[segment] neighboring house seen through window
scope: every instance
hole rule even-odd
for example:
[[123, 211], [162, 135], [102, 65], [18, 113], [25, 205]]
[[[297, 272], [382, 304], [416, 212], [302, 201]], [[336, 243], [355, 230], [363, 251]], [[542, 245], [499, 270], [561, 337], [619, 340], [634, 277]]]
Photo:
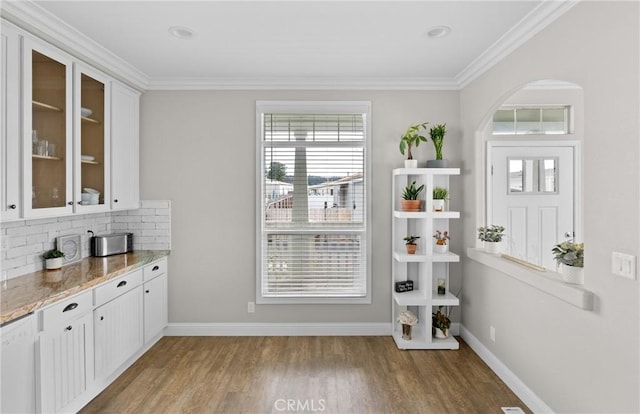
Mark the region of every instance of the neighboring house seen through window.
[[257, 303], [370, 303], [370, 285], [368, 263], [368, 187], [367, 148], [370, 106], [368, 102], [288, 102], [257, 102], [257, 117], [259, 172], [258, 185], [259, 239], [257, 247], [258, 266]]

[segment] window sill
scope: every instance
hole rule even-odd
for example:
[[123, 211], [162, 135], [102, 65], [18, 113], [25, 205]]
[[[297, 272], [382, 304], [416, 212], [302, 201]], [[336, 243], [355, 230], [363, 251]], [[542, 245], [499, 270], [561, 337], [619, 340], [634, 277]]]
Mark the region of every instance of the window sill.
[[536, 288], [548, 294], [572, 305], [584, 310], [593, 310], [594, 297], [593, 293], [578, 286], [565, 283], [561, 281], [558, 273], [551, 271], [536, 271], [506, 260], [496, 255], [485, 253], [482, 249], [474, 248], [467, 248], [467, 257], [486, 266], [493, 268], [524, 283]]

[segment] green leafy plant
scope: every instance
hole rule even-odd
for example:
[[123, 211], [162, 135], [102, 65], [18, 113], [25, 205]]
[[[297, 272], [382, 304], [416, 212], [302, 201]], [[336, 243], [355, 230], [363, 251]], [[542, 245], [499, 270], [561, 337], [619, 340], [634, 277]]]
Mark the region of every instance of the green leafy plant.
[[427, 142], [427, 138], [419, 134], [421, 128], [426, 130], [427, 122], [419, 124], [411, 125], [402, 136], [400, 141], [399, 148], [402, 155], [405, 155], [405, 151], [407, 154], [407, 160], [413, 160], [412, 150], [413, 145], [417, 148], [421, 142]]
[[492, 225], [484, 227], [478, 227], [478, 237], [481, 241], [490, 242], [501, 242], [504, 235], [503, 233], [505, 229], [503, 226], [495, 225]]
[[424, 184], [419, 186], [420, 187], [416, 187], [416, 181], [413, 181], [412, 183], [408, 185], [404, 188], [402, 198], [406, 200], [417, 200], [419, 195], [424, 189]]
[[447, 240], [450, 240], [450, 238], [447, 231], [446, 230], [442, 232], [440, 230], [436, 230], [435, 234], [433, 236], [435, 240], [436, 238], [436, 244], [439, 245], [445, 245], [447, 244]]
[[64, 253], [56, 249], [52, 249], [52, 250], [47, 251], [41, 256], [45, 259], [51, 259], [55, 258], [64, 257]]
[[436, 155], [436, 160], [442, 160], [443, 155], [442, 154], [443, 142], [446, 132], [446, 124], [438, 124], [430, 129], [429, 133], [435, 149]]
[[411, 235], [408, 235], [402, 239], [406, 242], [406, 245], [416, 245], [416, 240], [420, 238], [420, 236]]
[[584, 267], [584, 243], [575, 243], [571, 240], [567, 240], [554, 246], [552, 252], [557, 263], [580, 268]]
[[447, 188], [439, 187], [435, 187], [433, 190], [433, 199], [436, 200], [447, 200], [448, 198], [449, 192]]
[[446, 335], [449, 328], [450, 328], [451, 322], [448, 313], [449, 312], [445, 313], [441, 310], [444, 308], [440, 305], [435, 313], [432, 313], [432, 323], [433, 327], [438, 328]]

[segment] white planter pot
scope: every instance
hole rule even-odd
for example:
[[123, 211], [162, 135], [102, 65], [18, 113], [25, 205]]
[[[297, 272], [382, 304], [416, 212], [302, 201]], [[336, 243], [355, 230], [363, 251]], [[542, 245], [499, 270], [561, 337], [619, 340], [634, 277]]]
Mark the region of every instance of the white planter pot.
[[433, 211], [436, 212], [440, 212], [444, 211], [445, 204], [445, 200], [439, 199], [435, 199], [432, 201]]
[[435, 337], [439, 339], [446, 339], [448, 336], [448, 329], [446, 334], [440, 329], [436, 327], [435, 328]]
[[567, 283], [571, 284], [584, 285], [584, 275], [583, 268], [579, 267], [569, 266], [563, 264], [560, 267], [560, 273], [561, 271], [563, 281]]
[[494, 254], [498, 254], [500, 251], [500, 242], [489, 242], [485, 241], [484, 244], [484, 249], [486, 253]]
[[45, 259], [45, 265], [46, 269], [50, 270], [59, 269], [62, 267], [63, 261], [63, 259], [64, 258], [61, 257], [57, 258]]
[[436, 253], [446, 253], [448, 250], [448, 245], [442, 245], [434, 244], [433, 248], [433, 252]]
[[412, 160], [405, 160], [405, 168], [418, 168], [418, 161], [414, 159], [410, 159]]

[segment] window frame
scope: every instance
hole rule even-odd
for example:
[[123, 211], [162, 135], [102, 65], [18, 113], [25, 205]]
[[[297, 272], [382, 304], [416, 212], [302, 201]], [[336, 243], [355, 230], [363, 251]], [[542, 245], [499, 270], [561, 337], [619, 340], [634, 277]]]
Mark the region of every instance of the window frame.
[[[256, 101], [255, 109], [256, 155], [256, 262], [256, 304], [371, 304], [372, 295], [371, 266], [371, 204], [372, 196], [370, 147], [371, 149], [371, 101]], [[262, 253], [262, 247], [265, 211], [263, 202], [264, 182], [263, 172], [266, 167], [264, 161], [264, 137], [262, 117], [266, 113], [315, 114], [347, 114], [360, 113], [364, 114], [364, 141], [363, 146], [364, 152], [365, 210], [364, 237], [365, 247], [363, 253], [362, 262], [365, 267], [365, 281], [366, 291], [364, 296], [354, 297], [267, 297], [262, 295], [262, 285], [263, 267], [266, 265]]]

